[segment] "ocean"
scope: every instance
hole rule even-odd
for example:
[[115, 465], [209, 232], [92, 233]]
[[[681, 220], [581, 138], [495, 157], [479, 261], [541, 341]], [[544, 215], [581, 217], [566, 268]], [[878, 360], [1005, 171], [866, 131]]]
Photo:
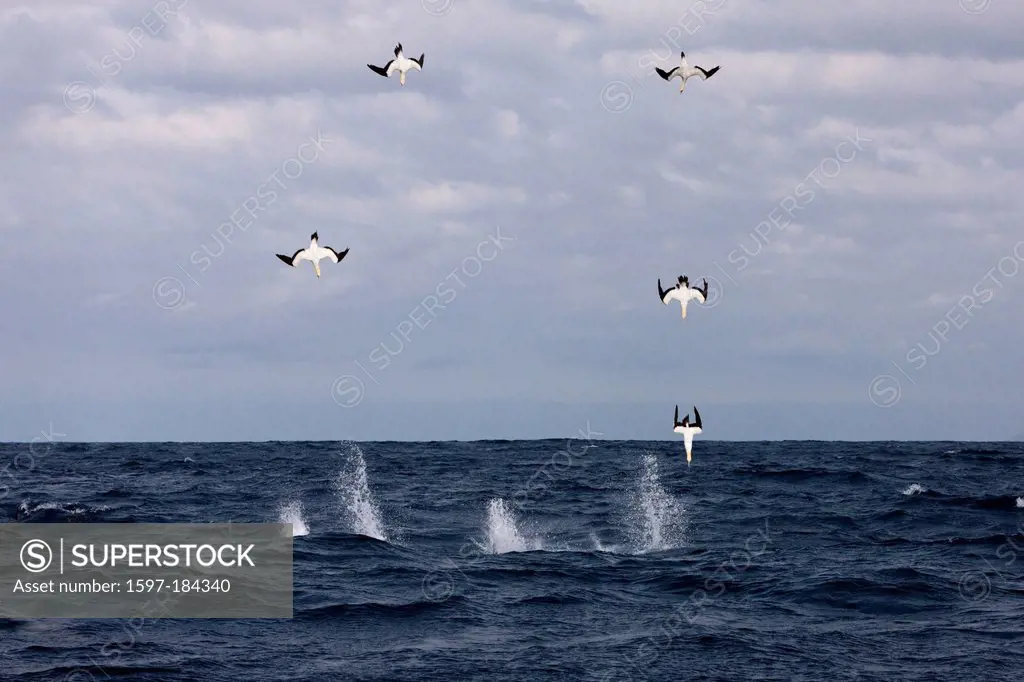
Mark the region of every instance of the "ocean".
[[696, 438], [689, 468], [679, 442], [543, 441], [92, 444], [0, 445], [0, 509], [6, 523], [107, 522], [287, 522], [294, 528], [294, 618], [286, 620], [153, 620], [136, 627], [125, 620], [0, 620], [0, 679], [13, 681], [238, 680], [527, 680], [1018, 680], [1024, 667], [1024, 445], [1015, 443], [889, 442], [718, 442]]

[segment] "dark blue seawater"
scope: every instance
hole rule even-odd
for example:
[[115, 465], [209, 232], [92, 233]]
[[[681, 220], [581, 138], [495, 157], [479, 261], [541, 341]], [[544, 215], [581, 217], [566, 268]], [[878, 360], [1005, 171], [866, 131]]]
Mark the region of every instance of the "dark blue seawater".
[[723, 443], [697, 439], [689, 469], [678, 442], [545, 441], [442, 443], [58, 444], [25, 457], [29, 445], [0, 445], [0, 466], [7, 466], [0, 512], [8, 522], [295, 522], [294, 620], [157, 620], [131, 632], [122, 620], [0, 620], [0, 677], [4, 680], [291, 680], [1019, 680], [1024, 668], [1024, 498], [1024, 445], [1013, 443]]

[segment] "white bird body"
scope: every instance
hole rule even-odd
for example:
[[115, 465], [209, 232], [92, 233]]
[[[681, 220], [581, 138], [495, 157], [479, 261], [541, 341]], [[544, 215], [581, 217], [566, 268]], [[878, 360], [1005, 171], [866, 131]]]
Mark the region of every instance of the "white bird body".
[[682, 422], [679, 421], [678, 414], [678, 404], [676, 407], [674, 421], [674, 432], [680, 434], [684, 437], [684, 445], [688, 466], [692, 458], [692, 450], [693, 436], [702, 433], [702, 426], [700, 416], [694, 405], [695, 421], [692, 425], [689, 422], [689, 414], [685, 416]]
[[395, 57], [391, 60], [383, 67], [366, 64], [370, 69], [382, 76], [390, 77], [396, 70], [399, 74], [400, 85], [404, 86], [407, 72], [414, 69], [422, 72], [423, 62], [425, 54], [421, 54], [420, 58], [414, 59], [405, 57], [403, 52], [402, 45], [399, 43], [394, 50]]
[[339, 253], [330, 247], [323, 247], [318, 244], [318, 235], [315, 231], [311, 236], [310, 244], [307, 248], [298, 250], [290, 257], [281, 254], [277, 254], [278, 258], [290, 266], [295, 267], [302, 261], [309, 261], [313, 264], [317, 279], [321, 276], [319, 265], [319, 261], [326, 259], [338, 264], [349, 253], [349, 249]]
[[717, 65], [708, 71], [698, 66], [690, 66], [685, 57], [685, 52], [681, 52], [680, 61], [680, 65], [668, 71], [656, 67], [656, 71], [664, 80], [668, 81], [677, 78], [681, 81], [679, 92], [682, 93], [685, 89], [686, 83], [690, 78], [697, 77], [702, 80], [706, 80], [712, 76], [721, 68]]
[[681, 317], [685, 320], [687, 312], [687, 305], [692, 300], [696, 300], [702, 304], [706, 303], [708, 286], [705, 278], [703, 289], [689, 286], [686, 276], [680, 276], [676, 287], [666, 290], [662, 289], [659, 278], [658, 282], [659, 294], [662, 301], [666, 306], [673, 301], [679, 302], [681, 307]]

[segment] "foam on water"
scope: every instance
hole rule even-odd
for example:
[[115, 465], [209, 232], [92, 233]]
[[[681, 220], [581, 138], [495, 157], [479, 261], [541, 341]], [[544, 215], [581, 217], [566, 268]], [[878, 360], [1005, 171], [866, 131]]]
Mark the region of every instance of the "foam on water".
[[287, 524], [291, 524], [293, 537], [305, 536], [309, 534], [309, 530], [303, 514], [303, 510], [301, 501], [292, 501], [282, 506], [279, 511], [279, 523]]
[[510, 505], [501, 498], [491, 499], [488, 505], [486, 524], [486, 544], [480, 548], [492, 554], [503, 554], [513, 552], [521, 552], [539, 550], [543, 549], [543, 544], [539, 538], [527, 538], [520, 531], [517, 519]]
[[384, 541], [388, 540], [379, 510], [370, 491], [363, 452], [358, 445], [352, 444], [346, 467], [340, 474], [336, 482], [336, 487], [341, 497], [348, 523], [352, 532]]
[[618, 545], [605, 545], [596, 534], [592, 532], [590, 535], [591, 542], [593, 543], [592, 550], [601, 553], [617, 554], [621, 551], [621, 547]]
[[95, 507], [84, 506], [71, 503], [63, 503], [49, 502], [36, 505], [33, 506], [29, 501], [22, 501], [19, 505], [19, 513], [24, 516], [44, 511], [56, 511], [68, 514], [74, 516], [85, 514], [89, 512], [101, 512], [110, 510], [110, 506], [102, 505]]
[[1020, 497], [1016, 498], [1016, 507], [1019, 508], [1024, 508], [1024, 497]]
[[685, 509], [681, 502], [667, 493], [661, 484], [656, 457], [651, 453], [645, 453], [641, 460], [642, 470], [637, 490], [634, 494], [630, 516], [630, 535], [636, 551], [640, 553], [673, 549], [681, 545], [685, 540]]
[[926, 492], [926, 488], [925, 488], [919, 484], [914, 483], [901, 492], [903, 495], [910, 496], [924, 492]]

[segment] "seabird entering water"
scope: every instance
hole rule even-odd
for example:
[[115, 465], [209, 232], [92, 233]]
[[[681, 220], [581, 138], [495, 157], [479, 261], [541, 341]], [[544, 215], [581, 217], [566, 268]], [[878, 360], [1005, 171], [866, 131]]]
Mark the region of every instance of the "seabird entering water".
[[323, 259], [327, 259], [335, 263], [341, 262], [349, 251], [348, 247], [345, 251], [339, 253], [332, 248], [318, 245], [318, 235], [315, 231], [311, 236], [310, 247], [296, 251], [291, 257], [277, 253], [277, 257], [285, 263], [290, 266], [296, 267], [298, 263], [304, 260], [308, 260], [313, 264], [317, 278], [321, 276], [319, 265], [319, 261]]
[[679, 408], [676, 404], [674, 420], [674, 432], [683, 435], [684, 439], [684, 444], [688, 466], [691, 461], [691, 457], [693, 436], [702, 432], [702, 427], [700, 415], [695, 405], [694, 407], [695, 421], [691, 425], [689, 421], [689, 414], [686, 415], [680, 423], [679, 418]]
[[680, 52], [680, 66], [674, 68], [666, 72], [656, 66], [656, 73], [668, 82], [675, 78], [679, 78], [681, 82], [679, 92], [683, 93], [687, 80], [693, 77], [698, 77], [702, 80], [706, 80], [712, 76], [720, 69], [719, 65], [707, 70], [699, 66], [690, 67], [685, 57], [685, 52]]
[[425, 54], [421, 54], [420, 58], [416, 59], [411, 59], [404, 56], [401, 42], [394, 49], [395, 58], [391, 60], [383, 67], [376, 66], [369, 64], [366, 65], [376, 73], [384, 77], [389, 77], [393, 72], [397, 70], [400, 76], [400, 84], [404, 86], [407, 71], [414, 69], [421, 71]]
[[662, 288], [659, 277], [658, 284], [659, 296], [662, 302], [667, 305], [674, 300], [679, 302], [681, 306], [681, 316], [685, 320], [687, 312], [687, 305], [690, 300], [696, 300], [703, 305], [706, 302], [708, 294], [708, 284], [706, 279], [703, 280], [703, 287], [690, 287], [688, 277], [683, 275], [678, 278], [677, 286], [666, 290]]

